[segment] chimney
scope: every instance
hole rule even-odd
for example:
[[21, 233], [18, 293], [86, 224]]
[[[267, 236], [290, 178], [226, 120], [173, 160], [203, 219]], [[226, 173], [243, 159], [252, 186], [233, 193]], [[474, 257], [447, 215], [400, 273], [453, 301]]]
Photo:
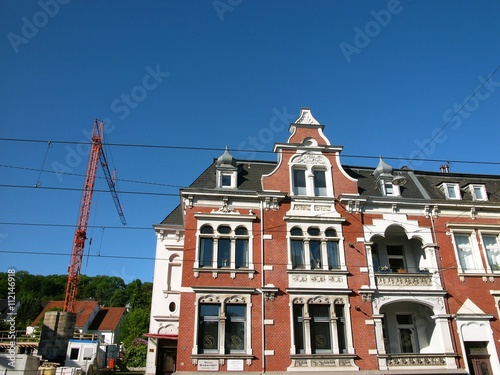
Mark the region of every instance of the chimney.
[[440, 171], [443, 173], [449, 173], [449, 164], [445, 164], [440, 166]]

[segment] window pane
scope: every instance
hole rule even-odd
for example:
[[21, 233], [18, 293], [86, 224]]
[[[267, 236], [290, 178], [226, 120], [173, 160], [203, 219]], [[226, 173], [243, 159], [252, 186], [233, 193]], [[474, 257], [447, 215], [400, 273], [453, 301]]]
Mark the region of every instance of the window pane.
[[337, 236], [336, 233], [335, 229], [327, 229], [325, 232], [325, 236], [328, 237], [335, 237]]
[[390, 255], [398, 255], [402, 256], [403, 254], [403, 247], [401, 246], [393, 246], [389, 245], [385, 248], [387, 248], [387, 254]]
[[320, 235], [320, 231], [319, 228], [311, 227], [307, 229], [307, 231], [309, 235], [314, 236], [318, 236]]
[[414, 340], [413, 333], [413, 329], [405, 328], [400, 328], [399, 331], [400, 347], [401, 353], [413, 353], [413, 338]]
[[247, 229], [244, 227], [238, 227], [235, 232], [236, 235], [247, 235], [248, 233]]
[[326, 181], [325, 171], [314, 171], [314, 192], [315, 196], [326, 196], [327, 194]]
[[228, 226], [221, 226], [218, 228], [218, 232], [222, 234], [230, 234], [231, 230], [232, 229]]
[[213, 242], [212, 238], [201, 238], [200, 241], [200, 267], [205, 267], [203, 266], [211, 267], [212, 265], [213, 253]]
[[201, 233], [204, 234], [213, 234], [213, 230], [212, 227], [208, 226], [203, 226], [201, 229]]
[[333, 241], [329, 241], [328, 243], [327, 241], [327, 247], [328, 267], [330, 269], [336, 269], [340, 268], [339, 256], [338, 247], [338, 243]]
[[385, 188], [385, 194], [388, 195], [393, 195], [394, 191], [394, 188], [392, 183], [386, 183], [384, 184]]
[[338, 341], [339, 353], [343, 353], [347, 352], [347, 347], [346, 334], [345, 325], [344, 308], [344, 304], [334, 304], [335, 314], [337, 318], [337, 329]]
[[310, 241], [309, 243], [310, 257], [310, 261], [311, 269], [314, 269], [321, 268], [321, 259], [322, 261], [321, 252], [321, 245], [320, 241]]
[[218, 349], [219, 333], [218, 335], [219, 327], [219, 312], [220, 306], [215, 304], [200, 304], [200, 319], [198, 337], [198, 344], [200, 352], [216, 352]]
[[305, 170], [295, 169], [293, 171], [293, 184], [294, 194], [299, 195], [306, 195], [306, 185]]
[[226, 351], [230, 353], [233, 352], [240, 352], [245, 351], [245, 335], [246, 313], [246, 305], [233, 305], [231, 304], [226, 306], [226, 322], [225, 343]]
[[302, 236], [303, 234], [302, 230], [299, 228], [292, 228], [290, 232], [292, 236]]
[[304, 342], [304, 335], [303, 312], [303, 305], [294, 305], [293, 308], [294, 335], [295, 348], [296, 354], [304, 353], [305, 349]]
[[248, 267], [248, 239], [237, 239], [236, 242], [235, 264], [236, 269], [237, 268], [244, 268]]
[[71, 348], [70, 355], [70, 360], [77, 360], [79, 355], [79, 348]]
[[218, 241], [218, 267], [229, 267], [230, 265], [230, 253], [231, 241], [228, 239], [224, 238], [220, 238]]
[[222, 175], [221, 178], [221, 186], [224, 187], [230, 187], [231, 185], [231, 176], [229, 175]]
[[331, 344], [330, 323], [329, 305], [309, 305], [309, 307], [311, 318], [311, 345], [312, 353], [331, 352], [332, 348]]
[[452, 199], [455, 199], [456, 197], [455, 187], [453, 186], [447, 186], [448, 197]]
[[478, 186], [473, 188], [476, 201], [477, 200], [482, 200], [484, 199], [481, 187]]
[[292, 267], [295, 268], [303, 268], [305, 263], [304, 258], [303, 244], [302, 240], [291, 240], [291, 247]]
[[475, 262], [473, 252], [472, 246], [470, 242], [470, 236], [457, 234], [456, 233], [455, 238], [459, 260], [461, 266], [463, 270], [476, 270]]
[[490, 268], [494, 270], [500, 270], [500, 245], [498, 239], [496, 235], [482, 235], [483, 241], [486, 251]]

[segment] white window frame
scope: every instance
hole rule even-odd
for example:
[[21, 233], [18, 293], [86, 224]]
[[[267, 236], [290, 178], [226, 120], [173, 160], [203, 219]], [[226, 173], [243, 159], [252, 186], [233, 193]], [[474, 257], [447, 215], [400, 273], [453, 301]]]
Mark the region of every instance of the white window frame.
[[[234, 214], [233, 218], [230, 214], [220, 214], [216, 213], [204, 214], [194, 214], [197, 219], [196, 246], [195, 258], [193, 266], [196, 278], [199, 272], [212, 272], [215, 278], [218, 272], [230, 272], [233, 279], [236, 273], [248, 273], [249, 278], [252, 278], [255, 271], [253, 242], [254, 242], [253, 226], [252, 224], [256, 217], [255, 214]], [[201, 238], [205, 238], [211, 236], [213, 239], [212, 265], [200, 267], [200, 250]], [[221, 238], [229, 238], [231, 242], [230, 262], [228, 266], [222, 267], [218, 267], [218, 240]], [[236, 268], [235, 262], [236, 250], [236, 241], [243, 238], [248, 239], [247, 256], [247, 267]], [[212, 235], [205, 235], [201, 234], [201, 229], [205, 226], [211, 226], [213, 230]], [[230, 227], [231, 231], [230, 234], [219, 234], [217, 229], [223, 226]], [[236, 235], [237, 228], [245, 228], [247, 231], [247, 235]]]
[[[415, 323], [415, 316], [411, 313], [396, 313], [395, 316], [396, 324], [397, 336], [399, 347], [399, 353], [410, 354], [420, 353], [420, 350], [418, 340], [418, 335]], [[412, 348], [412, 352], [403, 352], [402, 350], [401, 335], [399, 331], [403, 329], [408, 329], [412, 331], [411, 342]], [[409, 316], [411, 319], [411, 324], [398, 323], [398, 316]]]
[[[308, 153], [304, 154], [299, 154], [293, 157], [292, 158], [289, 164], [290, 172], [290, 191], [292, 196], [325, 197], [333, 197], [334, 195], [333, 187], [332, 168], [331, 164], [327, 158], [321, 153]], [[298, 193], [296, 188], [294, 172], [296, 170], [305, 170], [305, 191]], [[326, 187], [322, 187], [321, 194], [317, 194], [318, 190], [315, 184], [315, 172], [319, 171], [324, 172]]]
[[[353, 346], [351, 324], [347, 300], [344, 296], [317, 296], [313, 297], [309, 296], [291, 296], [290, 311], [290, 322], [291, 326], [290, 331], [291, 345], [290, 352], [293, 355], [303, 355], [324, 356], [354, 353]], [[329, 306], [330, 319], [329, 320], [329, 330], [331, 346], [331, 350], [323, 350], [313, 353], [312, 336], [312, 328], [311, 326], [313, 318], [310, 312], [310, 306], [320, 304]], [[304, 348], [300, 350], [296, 348], [295, 339], [296, 338], [295, 331], [296, 327], [295, 322], [294, 308], [297, 304], [303, 306], [302, 336]], [[345, 348], [342, 354], [339, 349], [338, 318], [335, 314], [335, 305], [343, 304], [343, 310], [344, 344]]]
[[[391, 180], [385, 179], [381, 179], [380, 182], [380, 187], [381, 191], [384, 196], [400, 196], [400, 186], [398, 185], [394, 185]], [[393, 191], [389, 191], [388, 187], [389, 185], [392, 190]]]
[[[343, 242], [343, 238], [338, 231], [342, 230], [336, 225], [322, 225], [312, 224], [308, 225], [304, 224], [298, 225], [289, 222], [287, 233], [287, 240], [289, 249], [288, 254], [288, 270], [294, 270], [311, 271], [315, 272], [320, 271], [335, 271], [346, 270], [345, 259], [345, 255]], [[303, 267], [294, 267], [292, 256], [292, 240], [302, 240], [302, 245], [304, 261]], [[338, 267], [329, 269], [328, 254], [327, 243], [330, 242], [337, 242], [338, 262]], [[321, 257], [318, 268], [313, 264], [311, 264], [310, 241], [320, 241], [320, 253]], [[291, 235], [291, 230], [295, 228], [302, 229], [302, 236]], [[314, 228], [318, 229], [320, 233], [318, 236], [314, 235], [310, 235], [308, 231], [310, 228]], [[326, 236], [326, 230], [335, 230], [337, 236]]]
[[[496, 273], [500, 273], [500, 231], [495, 231], [479, 230], [479, 235], [484, 256], [486, 261], [487, 267], [490, 272]], [[489, 246], [485, 243], [484, 238], [485, 236], [492, 237], [496, 238], [496, 244]], [[488, 255], [491, 252], [497, 253], [492, 255]]]
[[[230, 354], [239, 354], [245, 356], [252, 356], [252, 331], [251, 327], [252, 317], [252, 311], [251, 294], [247, 291], [236, 292], [233, 294], [225, 294], [211, 293], [206, 291], [200, 292], [196, 291], [196, 298], [194, 330], [194, 338], [193, 342], [192, 355], [197, 356], [194, 358], [221, 358]], [[228, 318], [226, 316], [227, 306], [232, 304], [245, 305], [245, 315], [244, 350], [238, 350], [230, 353], [226, 353], [225, 341], [226, 331], [226, 322]], [[211, 304], [219, 306], [219, 316], [213, 319], [218, 322], [218, 345], [217, 349], [205, 352], [198, 346], [199, 338], [200, 306], [203, 304]], [[248, 360], [252, 359], [249, 357]]]
[[[443, 183], [442, 186], [443, 191], [447, 200], [461, 200], [461, 192], [458, 183]], [[449, 191], [450, 188], [453, 191], [455, 196], [454, 197], [450, 196]]]
[[[483, 273], [485, 272], [481, 258], [479, 248], [474, 229], [469, 231], [452, 231], [452, 239], [455, 251], [456, 258], [458, 271], [461, 273]], [[472, 267], [464, 268], [465, 263], [461, 262], [462, 256], [462, 252], [461, 247], [457, 240], [457, 236], [463, 236], [469, 238], [468, 247], [470, 247], [470, 260], [473, 264]], [[461, 246], [465, 248], [467, 246]]]
[[[470, 184], [469, 186], [469, 190], [473, 200], [478, 201], [486, 201], [489, 199], [488, 198], [485, 186], [480, 184]], [[478, 197], [477, 191], [479, 191], [480, 195]]]
[[[229, 189], [236, 189], [237, 187], [237, 170], [230, 170], [232, 171], [224, 170], [217, 170], [217, 186], [218, 188]], [[223, 178], [225, 177], [230, 177], [230, 185], [224, 185], [223, 182]]]

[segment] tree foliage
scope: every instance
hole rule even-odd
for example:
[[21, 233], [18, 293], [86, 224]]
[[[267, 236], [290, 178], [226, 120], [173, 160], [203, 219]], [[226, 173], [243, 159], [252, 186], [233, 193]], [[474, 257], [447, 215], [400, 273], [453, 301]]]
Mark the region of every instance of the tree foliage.
[[[143, 283], [138, 279], [126, 284], [121, 277], [101, 275], [92, 277], [81, 274], [79, 285], [78, 296], [79, 300], [91, 298], [98, 301], [100, 305], [112, 307], [128, 306], [132, 308], [146, 309], [149, 313], [152, 293], [152, 283]], [[43, 305], [52, 300], [63, 301], [66, 289], [67, 275], [33, 275], [28, 272], [19, 270], [15, 275], [16, 283], [15, 287], [16, 299], [21, 302], [16, 321], [19, 329], [25, 329], [43, 309]], [[0, 271], [0, 299], [7, 299], [8, 290], [7, 285], [8, 273]], [[149, 314], [147, 320], [149, 322]]]

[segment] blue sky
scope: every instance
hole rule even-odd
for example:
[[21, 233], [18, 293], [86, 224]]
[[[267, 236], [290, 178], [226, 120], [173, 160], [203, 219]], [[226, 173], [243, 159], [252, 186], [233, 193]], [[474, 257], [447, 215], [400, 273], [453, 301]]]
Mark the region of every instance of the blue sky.
[[[36, 274], [63, 274], [67, 272], [81, 196], [88, 159], [87, 141], [96, 117], [106, 122], [106, 151], [111, 168], [117, 168], [117, 187], [129, 226], [123, 229], [99, 167], [88, 232], [93, 244], [87, 244], [81, 273], [119, 276], [129, 282], [136, 278], [152, 282], [156, 239], [152, 226], [162, 220], [179, 202], [178, 189], [191, 183], [227, 145], [237, 158], [275, 160], [274, 154], [252, 151], [271, 151], [274, 143], [287, 140], [289, 123], [298, 117], [300, 107], [308, 107], [323, 125], [332, 144], [344, 146], [342, 162], [348, 165], [376, 166], [378, 154], [395, 167], [409, 164], [411, 168], [438, 171], [442, 161], [451, 161], [451, 172], [500, 174], [498, 155], [500, 104], [499, 1], [299, 1], [229, 0], [189, 1], [105, 1], [50, 0], [30, 1], [5, 0], [0, 3], [1, 108], [0, 173], [0, 272], [12, 268]], [[136, 145], [181, 146], [187, 149], [140, 147]], [[497, 164], [462, 163], [458, 161], [493, 162]], [[437, 160], [422, 163], [421, 158]]]

